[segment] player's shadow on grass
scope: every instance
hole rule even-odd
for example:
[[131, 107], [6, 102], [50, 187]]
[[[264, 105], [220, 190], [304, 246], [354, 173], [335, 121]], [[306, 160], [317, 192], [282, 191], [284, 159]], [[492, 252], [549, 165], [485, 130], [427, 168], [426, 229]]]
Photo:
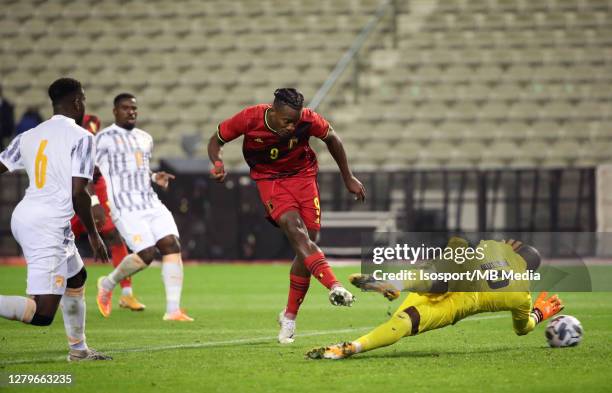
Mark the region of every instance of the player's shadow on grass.
[[517, 347], [496, 347], [494, 348], [483, 349], [477, 350], [471, 349], [467, 349], [463, 351], [423, 351], [397, 350], [387, 353], [370, 353], [372, 354], [365, 353], [362, 355], [355, 356], [350, 360], [365, 360], [373, 358], [387, 358], [385, 359], [394, 358], [434, 358], [446, 356], [467, 355], [493, 353], [497, 353], [517, 350]]

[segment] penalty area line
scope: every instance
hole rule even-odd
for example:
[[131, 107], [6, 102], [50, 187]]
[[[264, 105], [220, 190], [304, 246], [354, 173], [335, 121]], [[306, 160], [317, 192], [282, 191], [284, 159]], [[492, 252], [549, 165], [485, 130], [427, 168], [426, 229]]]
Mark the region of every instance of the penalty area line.
[[[198, 343], [155, 346], [109, 350], [102, 351], [108, 354], [137, 353], [165, 351], [185, 349], [191, 349], [206, 348], [228, 346], [236, 346], [263, 343], [272, 343], [276, 341], [277, 336], [268, 336], [264, 337], [257, 337], [240, 339], [216, 341]], [[373, 326], [355, 328], [327, 330], [302, 333], [297, 335], [298, 338], [303, 337], [314, 337], [334, 334], [351, 333], [373, 329]], [[66, 361], [66, 355], [61, 356], [41, 358], [11, 360], [3, 362], [0, 362], [0, 366], [34, 363], [45, 363]], [[488, 316], [479, 316], [466, 318], [462, 321], [474, 321], [494, 319], [507, 318], [507, 315], [492, 315]]]

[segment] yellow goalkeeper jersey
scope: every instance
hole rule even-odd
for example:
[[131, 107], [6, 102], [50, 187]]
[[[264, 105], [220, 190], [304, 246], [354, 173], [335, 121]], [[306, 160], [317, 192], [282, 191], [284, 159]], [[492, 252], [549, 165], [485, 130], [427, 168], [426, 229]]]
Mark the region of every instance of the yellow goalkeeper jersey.
[[[437, 304], [436, 308], [440, 311], [438, 323], [433, 323], [427, 330], [447, 324], [456, 322], [468, 316], [484, 312], [511, 311], [514, 329], [519, 334], [526, 334], [535, 327], [535, 322], [531, 316], [531, 295], [529, 291], [530, 282], [527, 278], [526, 262], [513, 250], [512, 246], [504, 242], [492, 240], [482, 240], [476, 248], [481, 247], [484, 251], [482, 257], [472, 258], [461, 264], [450, 261], [434, 261], [428, 264], [426, 270], [438, 273], [450, 273], [483, 272], [478, 275], [474, 273], [471, 277], [448, 282], [448, 286], [444, 288], [434, 284], [431, 292], [419, 292], [421, 299], [427, 298], [427, 302], [431, 305]], [[461, 247], [467, 247], [468, 243], [464, 240], [459, 238], [452, 238], [449, 242], [448, 247], [456, 248]], [[405, 309], [418, 299], [409, 296], [399, 310]], [[482, 273], [496, 270], [496, 274], [486, 275]], [[436, 287], [443, 290], [435, 293], [433, 291]], [[520, 279], [514, 279], [514, 274], [519, 274]], [[415, 285], [414, 281], [407, 285]], [[423, 283], [415, 284], [422, 287]]]

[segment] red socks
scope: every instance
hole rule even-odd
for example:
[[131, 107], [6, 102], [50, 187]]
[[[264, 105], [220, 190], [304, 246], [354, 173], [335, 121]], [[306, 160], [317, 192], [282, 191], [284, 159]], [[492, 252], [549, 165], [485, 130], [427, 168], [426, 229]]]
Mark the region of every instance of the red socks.
[[287, 305], [286, 308], [285, 313], [291, 316], [295, 317], [305, 297], [309, 287], [310, 281], [310, 277], [303, 277], [290, 274], [290, 285]]
[[317, 252], [308, 256], [304, 261], [304, 265], [319, 282], [324, 285], [327, 289], [331, 289], [334, 285], [339, 283], [334, 274], [331, 268], [326, 261], [323, 252]]
[[[304, 261], [304, 263], [309, 272], [328, 289], [339, 283], [334, 274], [331, 268], [326, 261], [323, 252], [317, 252], [308, 256]], [[290, 285], [287, 305], [285, 311], [285, 315], [291, 318], [295, 318], [309, 288], [310, 281], [310, 277], [304, 277], [290, 274]]]
[[[125, 244], [121, 243], [120, 245], [111, 245], [112, 262], [114, 267], [117, 267], [128, 254], [127, 248], [126, 248]], [[129, 277], [120, 281], [120, 288], [131, 287], [131, 277]]]

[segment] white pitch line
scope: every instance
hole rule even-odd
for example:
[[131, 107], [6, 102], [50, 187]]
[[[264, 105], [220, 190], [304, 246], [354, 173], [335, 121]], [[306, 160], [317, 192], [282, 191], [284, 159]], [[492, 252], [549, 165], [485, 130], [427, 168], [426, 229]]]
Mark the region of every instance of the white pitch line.
[[[181, 344], [161, 346], [121, 349], [104, 351], [104, 353], [112, 354], [127, 353], [152, 352], [173, 350], [182, 349], [190, 349], [207, 348], [221, 346], [234, 346], [248, 344], [254, 344], [268, 342], [276, 342], [277, 336], [268, 336], [266, 337], [260, 337], [209, 342], [188, 344]], [[320, 331], [299, 334], [297, 337], [311, 337], [334, 334], [349, 333], [372, 329], [375, 327], [366, 327]], [[0, 362], [2, 366], [28, 363], [65, 361], [67, 357], [63, 356], [34, 359], [28, 359], [12, 360], [4, 362]], [[467, 318], [462, 321], [473, 321], [494, 319], [507, 318], [507, 315], [492, 315], [488, 316], [480, 316]]]

